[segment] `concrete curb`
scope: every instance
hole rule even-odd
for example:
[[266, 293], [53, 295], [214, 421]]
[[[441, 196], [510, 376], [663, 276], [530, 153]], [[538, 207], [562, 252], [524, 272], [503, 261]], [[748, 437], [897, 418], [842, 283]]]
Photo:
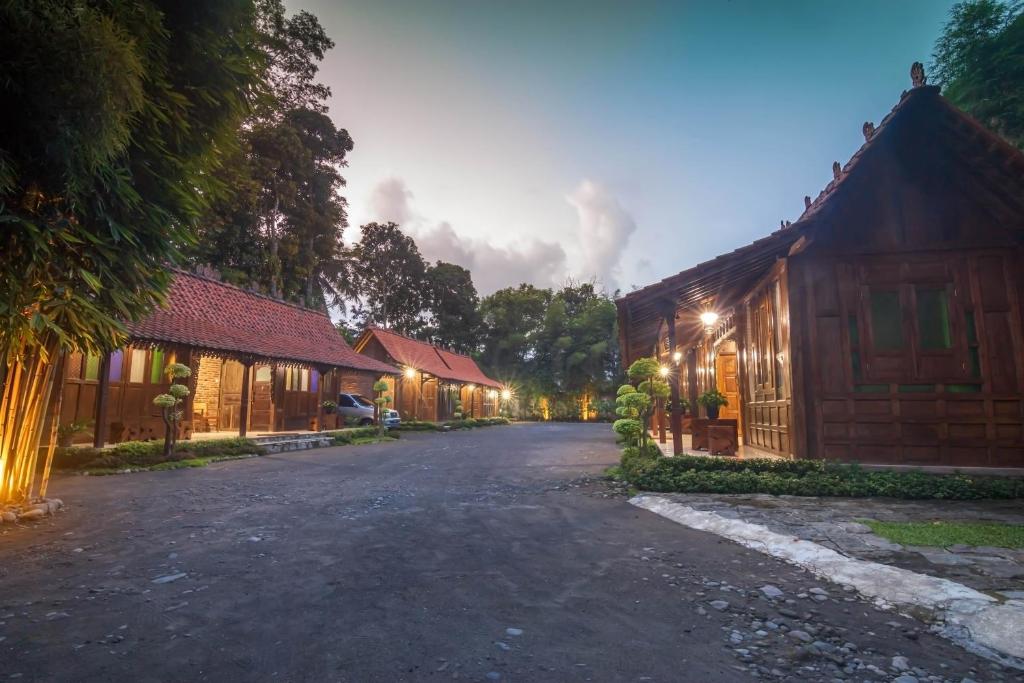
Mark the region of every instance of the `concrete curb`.
[[1012, 600], [1001, 603], [993, 597], [956, 582], [870, 561], [851, 558], [818, 544], [774, 532], [763, 526], [700, 511], [657, 495], [641, 494], [630, 499], [630, 503], [688, 527], [716, 534], [747, 547], [807, 569], [818, 576], [838, 584], [855, 588], [857, 592], [882, 607], [913, 613], [925, 610], [945, 625], [938, 629], [941, 634], [969, 650], [1018, 669], [1024, 669], [1024, 641], [1019, 637], [1024, 631], [1024, 601]]

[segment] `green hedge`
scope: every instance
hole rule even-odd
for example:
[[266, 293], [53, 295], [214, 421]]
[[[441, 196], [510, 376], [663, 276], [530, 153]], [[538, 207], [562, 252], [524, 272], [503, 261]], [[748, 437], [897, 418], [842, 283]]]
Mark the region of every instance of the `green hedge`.
[[114, 469], [127, 469], [135, 467], [149, 467], [162, 463], [201, 458], [228, 457], [265, 453], [263, 449], [251, 440], [240, 438], [177, 442], [175, 451], [168, 458], [163, 455], [163, 441], [126, 442], [102, 449], [87, 447], [64, 447], [56, 449], [53, 468], [65, 470]]
[[366, 426], [324, 432], [324, 435], [332, 438], [335, 445], [345, 445], [355, 443], [362, 440], [375, 438], [379, 435], [377, 426]]
[[389, 431], [442, 431], [446, 429], [469, 429], [477, 427], [512, 424], [509, 419], [502, 417], [490, 417], [488, 418], [470, 418], [446, 421], [438, 423], [434, 422], [413, 420], [405, 421], [400, 425], [389, 429]]
[[654, 449], [643, 454], [637, 448], [628, 448], [624, 451], [620, 470], [623, 477], [638, 488], [658, 492], [766, 494], [804, 496], [885, 497], [909, 499], [945, 499], [956, 500], [1024, 498], [1024, 479], [1016, 478], [973, 476], [962, 474], [942, 475], [886, 470], [864, 470], [856, 465], [840, 464], [814, 460], [739, 459], [708, 456], [682, 456], [666, 458]]

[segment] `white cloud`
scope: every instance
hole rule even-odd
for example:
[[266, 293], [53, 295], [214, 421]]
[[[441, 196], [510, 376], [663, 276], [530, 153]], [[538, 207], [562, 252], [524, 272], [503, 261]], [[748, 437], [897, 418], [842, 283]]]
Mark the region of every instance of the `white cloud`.
[[484, 241], [459, 236], [448, 222], [442, 222], [430, 228], [415, 231], [413, 235], [422, 254], [430, 261], [442, 260], [458, 264], [470, 270], [476, 287], [481, 295], [489, 294], [499, 289], [524, 283], [529, 283], [541, 287], [557, 287], [566, 279], [566, 253], [560, 244], [533, 239], [516, 247], [496, 246]]
[[609, 291], [619, 287], [620, 259], [637, 227], [633, 218], [606, 188], [592, 180], [583, 180], [566, 199], [577, 211], [580, 235], [580, 245], [583, 255], [584, 278], [595, 276]]
[[368, 203], [375, 220], [386, 222], [391, 221], [400, 225], [404, 225], [414, 218], [410, 202], [413, 196], [412, 192], [407, 188], [403, 180], [393, 177], [379, 182], [371, 192]]
[[559, 286], [565, 281], [568, 272], [566, 251], [560, 244], [533, 238], [520, 244], [505, 246], [495, 245], [486, 240], [471, 238], [459, 235], [450, 223], [443, 221], [431, 224], [415, 211], [411, 201], [414, 195], [400, 178], [392, 177], [379, 182], [373, 189], [368, 198], [369, 220], [393, 221], [399, 224], [405, 232], [414, 238], [424, 258], [431, 262], [441, 260], [461, 265], [471, 271], [474, 283], [480, 295], [487, 295], [499, 289], [526, 282], [541, 287]]

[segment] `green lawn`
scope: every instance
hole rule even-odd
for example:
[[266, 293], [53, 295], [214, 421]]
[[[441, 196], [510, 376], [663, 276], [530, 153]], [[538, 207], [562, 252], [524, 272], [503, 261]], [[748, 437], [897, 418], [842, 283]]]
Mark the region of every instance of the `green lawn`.
[[870, 527], [875, 534], [902, 545], [914, 545], [947, 547], [952, 545], [987, 546], [1010, 548], [1024, 548], [1024, 525], [1017, 525], [997, 523], [946, 522], [882, 522], [865, 519], [860, 521]]

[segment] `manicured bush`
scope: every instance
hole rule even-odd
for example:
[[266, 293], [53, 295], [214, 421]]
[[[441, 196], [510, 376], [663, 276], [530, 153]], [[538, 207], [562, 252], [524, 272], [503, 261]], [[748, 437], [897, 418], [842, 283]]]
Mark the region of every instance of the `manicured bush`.
[[640, 477], [652, 468], [663, 455], [656, 444], [648, 444], [644, 446], [629, 446], [624, 449], [621, 459], [621, 474], [628, 480], [632, 480]]
[[801, 496], [889, 497], [909, 499], [939, 499], [962, 500], [994, 498], [1005, 499], [1024, 497], [1024, 479], [970, 476], [963, 474], [941, 475], [883, 470], [866, 470], [855, 465], [841, 465], [812, 461], [744, 460], [706, 457], [640, 458], [635, 455], [627, 468], [627, 457], [624, 453], [622, 469], [628, 480], [640, 489], [662, 492], [711, 493], [759, 493]]

